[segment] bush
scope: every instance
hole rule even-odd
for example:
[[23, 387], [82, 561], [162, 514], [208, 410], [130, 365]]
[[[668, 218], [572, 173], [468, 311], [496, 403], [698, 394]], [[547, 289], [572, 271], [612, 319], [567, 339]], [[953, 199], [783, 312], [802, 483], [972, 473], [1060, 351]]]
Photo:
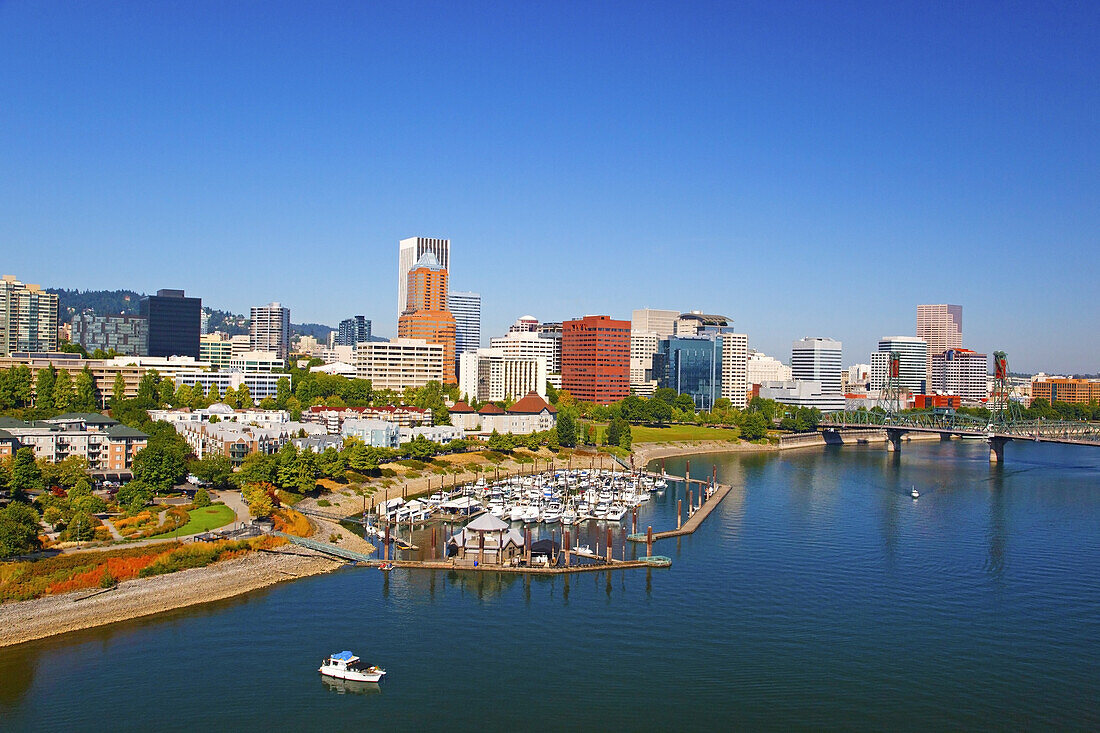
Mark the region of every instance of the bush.
[[211, 505], [211, 500], [209, 494], [204, 488], [200, 488], [196, 493], [194, 499], [194, 506], [197, 508], [201, 508]]
[[104, 589], [111, 588], [117, 585], [119, 583], [110, 572], [109, 568], [104, 571], [99, 583], [99, 587]]
[[331, 506], [331, 502], [329, 500], [325, 499], [320, 499], [317, 501], [317, 505], [321, 507], [327, 507]]

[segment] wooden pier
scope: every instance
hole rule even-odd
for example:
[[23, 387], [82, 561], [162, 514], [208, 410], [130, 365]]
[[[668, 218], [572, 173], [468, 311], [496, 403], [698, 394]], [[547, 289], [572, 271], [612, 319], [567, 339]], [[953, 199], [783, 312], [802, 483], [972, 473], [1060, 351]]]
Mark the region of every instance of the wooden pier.
[[[614, 571], [628, 569], [670, 567], [671, 559], [662, 557], [653, 557], [634, 560], [615, 560], [589, 564], [561, 566], [520, 566], [489, 564], [477, 564], [457, 562], [449, 560], [397, 560], [387, 562], [395, 568], [466, 571], [477, 572], [495, 572], [521, 574], [556, 575], [586, 572]], [[379, 566], [383, 561], [371, 559], [357, 564]]]
[[[730, 491], [731, 486], [694, 479], [668, 477], [674, 480], [683, 481], [689, 486], [696, 485], [701, 495], [706, 497], [696, 509], [693, 505], [694, 501], [694, 494], [689, 488], [689, 515], [686, 521], [681, 525], [680, 520], [682, 509], [678, 507], [677, 529], [657, 532], [650, 531], [643, 533], [639, 532], [628, 535], [627, 540], [638, 543], [651, 543], [657, 540], [687, 535], [694, 533], [713, 510], [717, 507]], [[661, 474], [649, 474], [653, 476], [661, 476]], [[705, 494], [709, 490], [709, 495]]]

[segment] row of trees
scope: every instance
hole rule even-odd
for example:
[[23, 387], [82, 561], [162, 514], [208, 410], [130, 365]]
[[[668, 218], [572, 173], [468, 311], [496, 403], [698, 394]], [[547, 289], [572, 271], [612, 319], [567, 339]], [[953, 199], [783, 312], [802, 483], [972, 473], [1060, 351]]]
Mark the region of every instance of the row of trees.
[[57, 369], [51, 365], [34, 372], [26, 365], [19, 365], [6, 369], [0, 369], [0, 411], [24, 419], [47, 419], [66, 412], [91, 412], [99, 409], [100, 399], [94, 376], [87, 366], [73, 378], [68, 371]]

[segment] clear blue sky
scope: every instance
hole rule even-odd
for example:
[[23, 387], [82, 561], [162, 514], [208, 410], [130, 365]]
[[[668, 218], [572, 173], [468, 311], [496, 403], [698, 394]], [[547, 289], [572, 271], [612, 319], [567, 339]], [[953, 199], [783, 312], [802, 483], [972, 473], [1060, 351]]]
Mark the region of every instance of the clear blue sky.
[[785, 3], [440, 2], [436, 3], [0, 2], [0, 268], [26, 281], [61, 287], [154, 289], [180, 286], [212, 306], [240, 311], [276, 299], [292, 307], [292, 320], [328, 322], [363, 312], [383, 336], [395, 332], [397, 240], [414, 234], [452, 239], [452, 288], [482, 292], [486, 338], [527, 312], [548, 321], [601, 311], [621, 318], [644, 306], [727, 313], [753, 345], [787, 360], [791, 340], [809, 334], [843, 339], [846, 363], [863, 362], [879, 336], [913, 333], [918, 302], [963, 304], [965, 345], [978, 350], [1005, 349], [1016, 370], [1100, 371], [1100, 3]]

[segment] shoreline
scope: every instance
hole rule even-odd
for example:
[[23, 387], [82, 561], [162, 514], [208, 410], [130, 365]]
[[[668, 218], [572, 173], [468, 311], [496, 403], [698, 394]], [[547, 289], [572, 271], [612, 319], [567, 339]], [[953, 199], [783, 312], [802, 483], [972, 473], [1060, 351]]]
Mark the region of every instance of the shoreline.
[[0, 648], [158, 614], [164, 612], [226, 599], [271, 586], [281, 582], [334, 571], [346, 563], [318, 555], [304, 555], [301, 548], [295, 547], [289, 551], [258, 552], [201, 568], [195, 568], [150, 578], [128, 580], [108, 592], [84, 590], [23, 601], [0, 604]]

